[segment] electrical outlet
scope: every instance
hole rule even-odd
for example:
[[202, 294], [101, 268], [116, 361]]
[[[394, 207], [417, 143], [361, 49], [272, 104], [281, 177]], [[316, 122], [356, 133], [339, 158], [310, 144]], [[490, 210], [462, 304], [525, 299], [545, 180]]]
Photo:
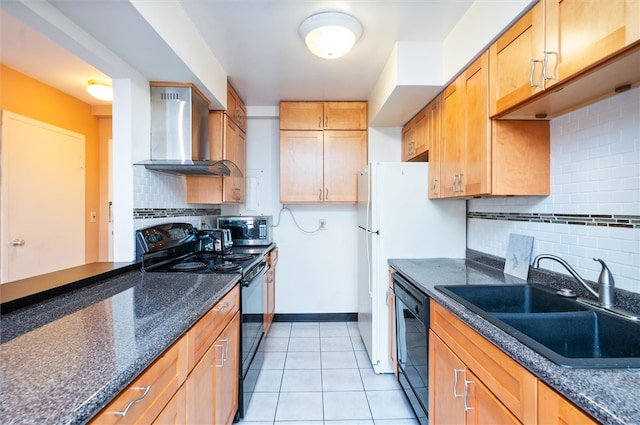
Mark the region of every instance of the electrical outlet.
[[97, 220], [97, 216], [96, 212], [92, 212], [94, 211], [90, 212], [90, 222], [95, 223]]
[[319, 230], [326, 230], [326, 219], [319, 219]]

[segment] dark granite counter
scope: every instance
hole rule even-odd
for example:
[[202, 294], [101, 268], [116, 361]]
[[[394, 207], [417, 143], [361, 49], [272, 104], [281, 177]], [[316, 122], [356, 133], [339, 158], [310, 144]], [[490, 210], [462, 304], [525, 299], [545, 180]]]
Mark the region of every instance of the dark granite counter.
[[2, 342], [0, 346], [0, 424], [83, 424], [97, 413], [187, 330], [239, 281], [239, 274], [144, 273], [127, 270], [123, 273], [1, 316], [0, 323]]
[[[469, 259], [390, 259], [388, 263], [419, 288], [497, 346], [548, 385], [573, 402], [600, 422], [606, 424], [640, 424], [640, 369], [571, 369], [558, 366], [535, 352], [489, 322], [434, 288], [437, 285], [468, 284], [522, 284], [527, 282], [503, 274], [499, 263], [486, 265]], [[528, 281], [556, 288], [565, 287], [572, 288], [582, 296], [584, 290], [569, 279], [558, 278], [558, 275], [547, 272], [531, 270]], [[638, 307], [638, 299], [636, 294], [615, 294], [621, 305]]]

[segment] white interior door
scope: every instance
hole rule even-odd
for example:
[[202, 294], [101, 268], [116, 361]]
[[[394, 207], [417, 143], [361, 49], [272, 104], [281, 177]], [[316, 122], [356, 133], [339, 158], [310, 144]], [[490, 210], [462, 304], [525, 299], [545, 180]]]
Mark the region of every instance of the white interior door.
[[0, 229], [2, 272], [2, 283], [84, 264], [85, 260], [85, 136], [6, 111], [2, 111], [2, 222]]

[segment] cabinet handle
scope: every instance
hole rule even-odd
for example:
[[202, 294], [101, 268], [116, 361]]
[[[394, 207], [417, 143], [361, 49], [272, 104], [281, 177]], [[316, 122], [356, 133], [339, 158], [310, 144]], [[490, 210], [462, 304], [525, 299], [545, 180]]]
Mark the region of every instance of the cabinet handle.
[[458, 382], [458, 374], [462, 372], [464, 372], [464, 370], [460, 369], [454, 369], [454, 374], [453, 393], [455, 398], [463, 397], [466, 394], [458, 394], [456, 390], [457, 390]]
[[[557, 78], [556, 74], [558, 61], [558, 56], [557, 52], [548, 51], [544, 51], [543, 65], [542, 72], [543, 79], [543, 83], [547, 81], [548, 80], [556, 80]], [[556, 59], [556, 60], [554, 68], [554, 75], [550, 77], [547, 74], [548, 59], [549, 55], [554, 55]]]
[[216, 311], [222, 312], [226, 310], [230, 305], [230, 303], [225, 301], [226, 302], [221, 303], [221, 305], [220, 306], [216, 308]]
[[432, 190], [434, 195], [438, 195], [437, 186], [438, 180], [436, 179], [435, 178], [433, 184], [433, 188]]
[[319, 116], [319, 120], [318, 125], [319, 128], [322, 128], [322, 116]]
[[319, 191], [319, 196], [318, 200], [322, 200], [322, 188], [320, 188]]
[[223, 364], [228, 360], [229, 342], [229, 340], [227, 339], [221, 339], [221, 343], [222, 341], [224, 345], [223, 360]]
[[463, 192], [462, 185], [462, 177], [465, 175], [461, 173], [460, 173], [458, 179], [458, 192]]
[[[531, 63], [530, 80], [530, 86], [533, 88], [543, 87], [539, 84], [535, 84], [533, 80], [535, 68], [535, 64], [538, 63], [543, 62], [540, 60], [531, 59]], [[544, 73], [544, 68], [543, 71]]]
[[236, 200], [239, 201], [240, 201], [241, 197], [241, 190], [240, 188], [236, 188], [235, 190], [236, 194]]
[[215, 344], [214, 346], [221, 349], [220, 354], [221, 354], [219, 360], [220, 358], [220, 363], [216, 363], [215, 366], [217, 368], [223, 368], [224, 366], [225, 361], [224, 352], [224, 345], [222, 344]]
[[329, 115], [325, 116], [325, 125], [323, 126], [328, 127], [328, 116]]
[[151, 387], [152, 386], [147, 386], [145, 387], [132, 387], [131, 389], [133, 390], [144, 391], [142, 395], [129, 402], [129, 403], [125, 408], [123, 411], [119, 411], [113, 412], [115, 415], [126, 416], [126, 415], [132, 406], [138, 402], [144, 399], [148, 393]]
[[465, 379], [464, 384], [465, 384], [464, 399], [463, 397], [464, 403], [464, 410], [467, 411], [473, 410], [473, 407], [468, 406], [468, 401], [469, 385], [474, 383], [475, 382], [471, 381]]
[[453, 192], [458, 192], [458, 188], [459, 174], [455, 174], [453, 180]]
[[329, 200], [328, 191], [328, 187], [325, 191], [325, 199], [326, 201]]

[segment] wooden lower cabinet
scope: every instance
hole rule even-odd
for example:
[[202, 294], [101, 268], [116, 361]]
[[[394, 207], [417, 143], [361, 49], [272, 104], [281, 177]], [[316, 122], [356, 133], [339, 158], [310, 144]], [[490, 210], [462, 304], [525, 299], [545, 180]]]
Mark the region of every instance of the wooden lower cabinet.
[[594, 425], [599, 423], [584, 413], [577, 407], [543, 383], [539, 381], [538, 388], [539, 403], [538, 406], [538, 418], [540, 424], [555, 424], [560, 425], [567, 424]]
[[186, 390], [185, 385], [183, 385], [164, 408], [158, 417], [153, 421], [153, 425], [177, 425], [186, 424]]
[[430, 424], [539, 424], [546, 425], [593, 424], [597, 423], [565, 398], [539, 380], [514, 360], [464, 323], [445, 308], [431, 300], [431, 328], [429, 334], [429, 388]]
[[275, 271], [278, 255], [278, 248], [274, 248], [265, 256], [267, 261], [267, 268], [264, 275], [265, 293], [265, 313], [264, 317], [265, 327], [265, 336], [267, 335], [274, 318], [275, 312]]
[[110, 424], [208, 424], [223, 425], [232, 423], [238, 408], [238, 385], [240, 338], [239, 287], [237, 285], [228, 293], [185, 334], [156, 360], [111, 402], [88, 423], [97, 425]]

